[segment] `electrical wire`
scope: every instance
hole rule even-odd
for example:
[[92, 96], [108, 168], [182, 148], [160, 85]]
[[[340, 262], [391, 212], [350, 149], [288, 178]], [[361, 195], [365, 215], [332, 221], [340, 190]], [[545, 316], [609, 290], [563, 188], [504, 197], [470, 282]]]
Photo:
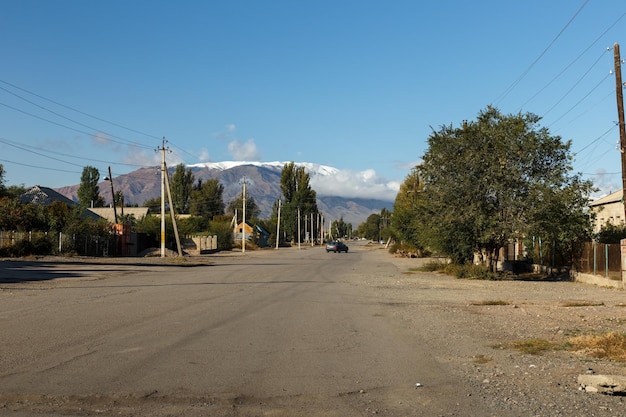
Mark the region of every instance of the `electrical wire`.
[[76, 124], [83, 127], [93, 130], [101, 134], [105, 134], [110, 137], [116, 138], [125, 142], [130, 145], [139, 146], [144, 146], [127, 139], [93, 127], [60, 114], [52, 110], [40, 105], [4, 88], [0, 86], [0, 89], [28, 103], [33, 105], [54, 115]]
[[[546, 89], [577, 62], [588, 51], [608, 33], [620, 20], [626, 16], [626, 12], [625, 12], [615, 21], [585, 49], [572, 61], [560, 72], [553, 78], [542, 88], [518, 108], [518, 112], [541, 93]], [[609, 49], [605, 50], [608, 51]]]
[[[86, 132], [51, 120], [42, 117], [14, 107], [5, 103], [0, 102], [0, 105], [4, 106], [18, 112], [25, 114], [29, 116], [52, 124], [92, 137], [97, 135], [90, 132]], [[120, 144], [139, 148], [144, 149], [152, 149], [154, 148], [145, 145], [141, 145], [137, 144], [124, 142], [112, 139], [107, 137], [107, 140]]]
[[0, 82], [12, 87], [16, 89], [27, 93], [46, 101], [75, 112], [91, 118], [131, 132], [155, 139], [161, 140], [161, 137], [147, 133], [142, 132], [138, 130], [130, 128], [120, 124], [104, 119], [83, 111], [74, 108], [53, 100], [20, 87], [16, 85], [0, 79]]
[[572, 17], [549, 44], [542, 52], [510, 86], [493, 102], [497, 105], [508, 96], [513, 89], [522, 81], [531, 70], [543, 57], [575, 19], [578, 15], [584, 8], [588, 4], [589, 0], [585, 0], [581, 6], [577, 11]]
[[[604, 57], [604, 53], [599, 56], [593, 64], [588, 69], [574, 84], [556, 103], [545, 112], [544, 112], [542, 117], [544, 117], [548, 114], [566, 98], [582, 81], [600, 61]], [[602, 81], [607, 78], [605, 76]]]
[[600, 87], [600, 85], [611, 75], [609, 74], [608, 74], [599, 82], [584, 96], [576, 103], [571, 107], [561, 116], [554, 120], [550, 126], [547, 127], [550, 127], [559, 121], [568, 114], [582, 102], [590, 95], [596, 90]]

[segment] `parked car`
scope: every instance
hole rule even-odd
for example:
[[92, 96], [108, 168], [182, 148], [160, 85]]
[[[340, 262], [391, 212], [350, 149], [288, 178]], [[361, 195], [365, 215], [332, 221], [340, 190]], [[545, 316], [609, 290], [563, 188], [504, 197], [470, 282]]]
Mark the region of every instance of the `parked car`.
[[326, 251], [327, 253], [332, 251], [336, 253], [339, 252], [348, 252], [348, 246], [343, 243], [344, 242], [336, 241], [330, 241], [326, 246]]

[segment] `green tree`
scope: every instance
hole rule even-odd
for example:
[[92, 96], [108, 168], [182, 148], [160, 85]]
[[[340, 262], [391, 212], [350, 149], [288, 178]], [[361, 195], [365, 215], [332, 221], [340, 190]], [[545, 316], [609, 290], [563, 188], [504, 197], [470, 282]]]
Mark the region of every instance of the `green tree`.
[[539, 126], [540, 117], [532, 114], [503, 115], [495, 108], [490, 106], [479, 113], [476, 121], [466, 123], [461, 127], [443, 126], [428, 137], [428, 147], [418, 171], [424, 182], [422, 213], [423, 227], [430, 230], [422, 235], [427, 238], [429, 245], [460, 262], [471, 260], [474, 254], [484, 254], [483, 262], [494, 271], [500, 249], [510, 241], [523, 235], [540, 234], [546, 239], [563, 239], [570, 243], [587, 233], [591, 223], [587, 208], [593, 184], [571, 173], [571, 141], [563, 142], [560, 137], [551, 135], [548, 129]]
[[151, 213], [160, 213], [161, 207], [161, 198], [159, 197], [157, 198], [153, 198], [145, 201], [143, 205], [143, 207], [148, 207]]
[[419, 233], [425, 230], [423, 226], [423, 214], [421, 208], [422, 196], [421, 194], [425, 187], [416, 166], [409, 174], [401, 185], [394, 203], [393, 214], [393, 220], [391, 228], [394, 235], [403, 245], [407, 245], [416, 249], [423, 249], [422, 238]]
[[79, 203], [83, 208], [96, 207], [104, 207], [104, 199], [100, 196], [100, 192], [98, 184], [100, 177], [99, 171], [94, 167], [90, 166], [86, 166], [83, 170], [79, 187], [77, 192]]
[[189, 212], [191, 196], [193, 189], [193, 184], [195, 180], [191, 170], [186, 170], [183, 163], [177, 165], [171, 181], [171, 191], [174, 209], [177, 214], [188, 214]]
[[[296, 166], [293, 161], [284, 165], [281, 175], [281, 190], [285, 200], [281, 212], [281, 222], [285, 235], [294, 241], [298, 240], [298, 221], [300, 218], [300, 241], [304, 241], [304, 227], [301, 222], [312, 215], [317, 216], [318, 212], [316, 194], [316, 192], [311, 188], [309, 175], [302, 166]], [[313, 230], [313, 235], [317, 236], [319, 231]]]
[[223, 192], [224, 188], [222, 184], [220, 184], [218, 179], [209, 179], [205, 182], [199, 181], [192, 191], [190, 202], [190, 215], [197, 216], [203, 217], [207, 221], [211, 220], [214, 216], [224, 214]]
[[[230, 215], [237, 213], [237, 222], [241, 222], [243, 218], [243, 196], [241, 193], [238, 197], [230, 201], [227, 208], [226, 213]], [[256, 203], [253, 197], [246, 195], [246, 220], [257, 219], [260, 213], [260, 209]]]
[[352, 224], [344, 222], [343, 216], [341, 216], [339, 220], [336, 220], [331, 223], [331, 234], [333, 239], [349, 238], [352, 231]]
[[358, 232], [359, 236], [367, 239], [374, 240], [379, 240], [380, 226], [381, 216], [377, 213], [373, 213], [368, 216], [365, 222], [361, 223], [358, 228]]
[[5, 178], [5, 172], [4, 168], [2, 164], [0, 164], [0, 197], [2, 197], [6, 195]]

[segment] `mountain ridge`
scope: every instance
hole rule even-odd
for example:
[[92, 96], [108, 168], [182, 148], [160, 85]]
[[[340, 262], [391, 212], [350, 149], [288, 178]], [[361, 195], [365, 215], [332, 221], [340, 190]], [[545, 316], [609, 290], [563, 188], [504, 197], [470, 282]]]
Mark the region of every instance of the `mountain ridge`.
[[[246, 179], [246, 193], [254, 199], [260, 210], [260, 218], [270, 218], [273, 205], [281, 196], [280, 177], [285, 163], [279, 162], [262, 163], [254, 162], [225, 161], [218, 163], [208, 163], [188, 165], [185, 168], [191, 170], [195, 181], [217, 178], [224, 187], [223, 199], [225, 206], [242, 193], [242, 178]], [[374, 198], [345, 197], [340, 195], [323, 195], [317, 194], [318, 207], [327, 219], [335, 220], [340, 218], [356, 227], [374, 213], [379, 213], [382, 208], [392, 210], [393, 202]], [[131, 172], [117, 176], [113, 180], [114, 191], [123, 193], [126, 204], [142, 205], [148, 200], [161, 197], [161, 182], [160, 167], [141, 168]], [[340, 171], [335, 168], [312, 163], [295, 163], [299, 166], [304, 166], [313, 182], [313, 178], [321, 178], [332, 183], [333, 175]], [[77, 202], [78, 184], [54, 189], [59, 193]], [[100, 194], [107, 203], [111, 203], [111, 186], [109, 181], [101, 181], [99, 185]], [[175, 168], [167, 167], [171, 179]]]

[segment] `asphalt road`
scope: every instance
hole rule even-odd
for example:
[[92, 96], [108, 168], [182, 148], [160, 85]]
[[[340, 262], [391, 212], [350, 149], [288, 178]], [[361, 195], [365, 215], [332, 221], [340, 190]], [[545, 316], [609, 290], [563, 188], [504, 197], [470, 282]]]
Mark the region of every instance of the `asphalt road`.
[[0, 415], [209, 416], [270, 416], [434, 415], [490, 415], [453, 379], [446, 364], [438, 362], [420, 338], [421, 331], [393, 318], [394, 302], [380, 298], [363, 280], [401, 272], [376, 250], [352, 244], [348, 253], [328, 253], [318, 248], [268, 250], [207, 257], [212, 265], [154, 264], [112, 260], [105, 264], [81, 261], [68, 263], [0, 261]]

